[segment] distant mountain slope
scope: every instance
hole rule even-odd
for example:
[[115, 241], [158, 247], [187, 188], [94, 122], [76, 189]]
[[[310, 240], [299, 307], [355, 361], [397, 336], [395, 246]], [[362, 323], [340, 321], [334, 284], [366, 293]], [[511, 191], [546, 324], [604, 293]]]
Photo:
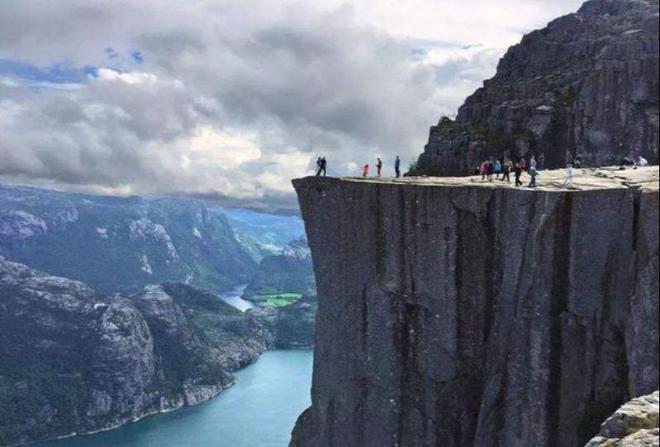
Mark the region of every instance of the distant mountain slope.
[[201, 203], [191, 200], [106, 197], [64, 193], [33, 188], [0, 185], [0, 254], [9, 259], [52, 274], [83, 281], [101, 292], [119, 292], [139, 290], [147, 284], [176, 281], [211, 289], [225, 289], [248, 280], [256, 268], [256, 263], [237, 239], [230, 225], [222, 214], [210, 211]]
[[298, 216], [265, 213], [248, 209], [223, 207], [213, 209], [214, 212], [220, 212], [226, 216], [230, 224], [234, 229], [240, 241], [248, 249], [255, 260], [259, 261], [265, 256], [277, 254], [292, 240], [303, 237], [305, 233], [303, 220]]
[[244, 291], [243, 297], [248, 300], [260, 303], [264, 303], [278, 295], [285, 295], [295, 294], [300, 296], [305, 295], [316, 296], [316, 286], [310, 250], [305, 239], [301, 238], [290, 242], [279, 254], [265, 257], [261, 262], [256, 273]]
[[129, 297], [101, 295], [83, 283], [42, 274], [20, 264], [5, 261], [0, 257], [0, 445], [5, 446], [116, 427], [147, 415], [196, 404], [208, 399], [233, 383], [232, 370], [256, 360], [266, 348], [269, 337], [255, 316], [238, 311], [211, 294], [180, 284], [147, 287], [142, 291]]
[[511, 47], [499, 63], [496, 75], [470, 96], [459, 110], [456, 121], [444, 117], [431, 129], [428, 144], [411, 173], [415, 175], [464, 175], [469, 173], [483, 160], [490, 157], [518, 157], [545, 154], [546, 167], [562, 167], [578, 156], [586, 167], [617, 164], [632, 151], [636, 151], [653, 164], [658, 164], [659, 112], [659, 25], [658, 0], [589, 0], [577, 12], [554, 20], [544, 28], [527, 34], [520, 43]]

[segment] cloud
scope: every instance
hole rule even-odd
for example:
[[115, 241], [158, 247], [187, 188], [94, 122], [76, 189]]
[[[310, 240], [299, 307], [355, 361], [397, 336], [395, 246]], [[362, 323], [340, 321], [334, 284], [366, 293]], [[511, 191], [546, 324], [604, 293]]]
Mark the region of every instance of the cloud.
[[358, 175], [357, 167], [381, 154], [387, 161], [397, 155], [411, 161], [423, 148], [429, 127], [442, 114], [451, 114], [482, 81], [493, 74], [499, 56], [524, 31], [576, 6], [577, 1], [505, 1], [357, 0], [349, 4], [333, 0], [268, 2], [264, 0], [227, 0], [192, 2], [168, 0], [119, 1], [71, 0], [52, 2], [10, 0], [0, 5], [0, 178], [9, 181], [104, 193], [193, 196], [217, 200], [274, 206], [296, 206], [289, 179], [311, 172], [317, 154], [328, 156], [330, 175]]

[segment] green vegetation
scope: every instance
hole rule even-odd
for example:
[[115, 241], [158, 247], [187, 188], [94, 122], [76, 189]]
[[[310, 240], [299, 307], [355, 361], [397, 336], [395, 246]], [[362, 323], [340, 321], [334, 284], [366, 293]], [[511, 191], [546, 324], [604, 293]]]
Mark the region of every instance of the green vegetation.
[[298, 293], [279, 293], [273, 294], [263, 295], [259, 296], [259, 300], [266, 301], [267, 305], [274, 307], [279, 307], [288, 305], [293, 303], [301, 299], [303, 295]]

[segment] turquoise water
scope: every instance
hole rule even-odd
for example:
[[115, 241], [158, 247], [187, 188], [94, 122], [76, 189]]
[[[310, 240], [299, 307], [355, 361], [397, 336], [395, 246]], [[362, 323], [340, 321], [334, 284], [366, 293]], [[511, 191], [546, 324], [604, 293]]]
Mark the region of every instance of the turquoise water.
[[210, 401], [198, 406], [166, 414], [150, 417], [118, 429], [90, 436], [84, 436], [39, 444], [38, 447], [287, 447], [291, 431], [298, 416], [309, 405], [312, 365], [312, 351], [272, 351], [264, 354], [257, 363], [236, 373], [239, 382]]

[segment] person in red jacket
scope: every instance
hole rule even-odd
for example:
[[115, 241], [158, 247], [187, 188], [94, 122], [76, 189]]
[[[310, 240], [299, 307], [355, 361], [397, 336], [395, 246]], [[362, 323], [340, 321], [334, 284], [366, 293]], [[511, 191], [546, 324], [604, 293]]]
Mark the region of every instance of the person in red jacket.
[[367, 164], [366, 163], [363, 167], [362, 172], [362, 176], [366, 178], [369, 174], [369, 165]]

